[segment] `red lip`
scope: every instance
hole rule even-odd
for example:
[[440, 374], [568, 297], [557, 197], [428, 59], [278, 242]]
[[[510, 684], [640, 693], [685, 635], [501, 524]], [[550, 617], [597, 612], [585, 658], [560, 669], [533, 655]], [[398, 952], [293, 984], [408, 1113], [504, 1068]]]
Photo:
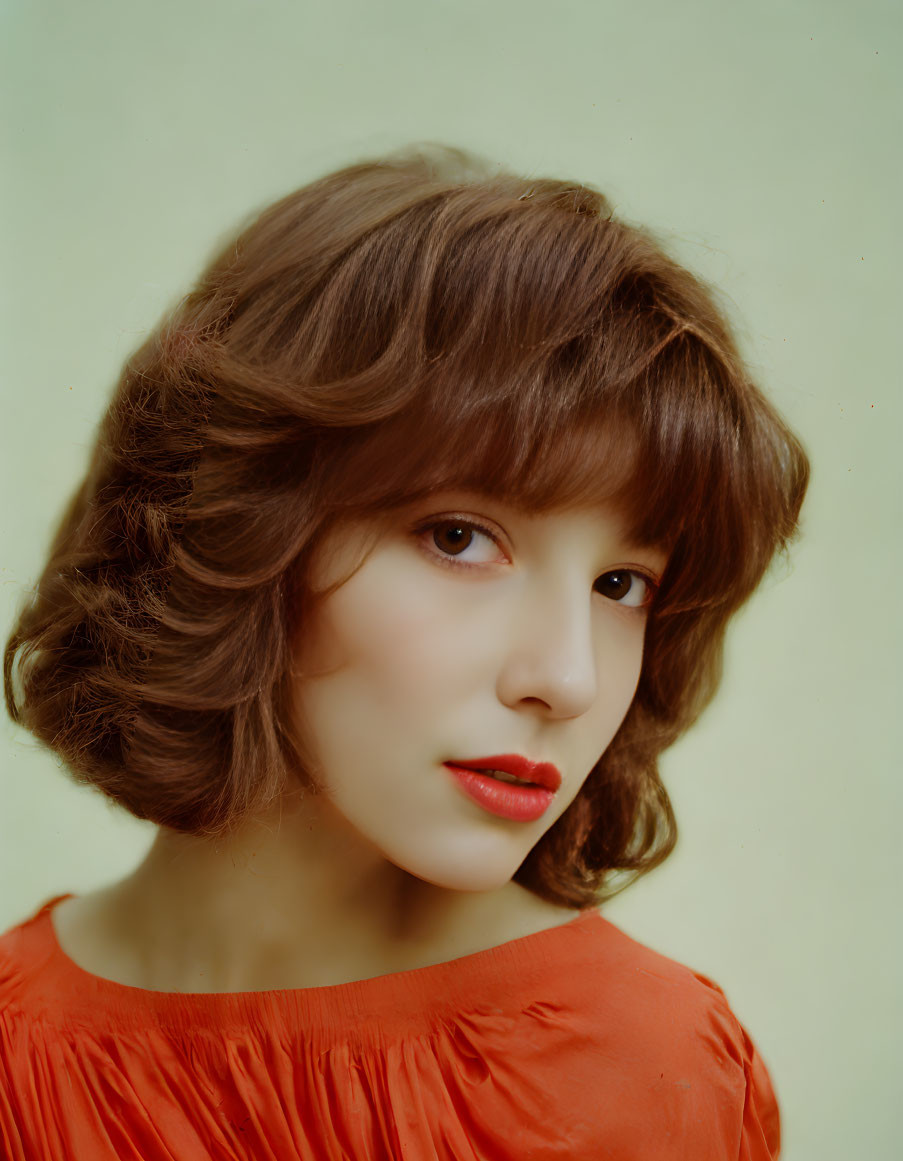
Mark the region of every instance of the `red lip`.
[[534, 783], [553, 792], [558, 790], [563, 779], [559, 771], [553, 764], [545, 762], [533, 762], [520, 755], [514, 754], [506, 754], [474, 759], [448, 759], [447, 764], [476, 771], [487, 770], [498, 770], [528, 782]]

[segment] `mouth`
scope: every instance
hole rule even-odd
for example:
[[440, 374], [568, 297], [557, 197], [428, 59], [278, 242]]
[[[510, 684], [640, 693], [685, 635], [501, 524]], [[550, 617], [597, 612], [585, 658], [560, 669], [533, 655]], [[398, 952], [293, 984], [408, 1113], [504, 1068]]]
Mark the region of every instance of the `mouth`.
[[528, 781], [502, 771], [487, 769], [482, 769], [480, 773], [490, 776], [498, 781], [529, 786], [538, 786], [539, 784], [534, 782]]
[[487, 775], [502, 783], [524, 785], [544, 789], [554, 794], [561, 786], [562, 778], [560, 772], [552, 763], [532, 761], [519, 754], [503, 754], [484, 758], [466, 759], [449, 759], [445, 764]]
[[509, 780], [496, 776], [507, 772], [486, 770], [477, 770], [447, 762], [443, 764], [462, 794], [491, 814], [519, 823], [533, 822], [542, 817], [554, 800], [554, 792], [542, 786], [516, 778]]

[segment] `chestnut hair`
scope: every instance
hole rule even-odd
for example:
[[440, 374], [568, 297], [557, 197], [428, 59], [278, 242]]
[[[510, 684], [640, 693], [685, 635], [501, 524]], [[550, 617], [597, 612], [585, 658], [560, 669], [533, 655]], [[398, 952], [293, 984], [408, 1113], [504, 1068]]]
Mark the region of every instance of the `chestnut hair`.
[[319, 542], [341, 520], [365, 517], [380, 522], [401, 505], [437, 491], [467, 487], [533, 513], [576, 504], [615, 502], [635, 543], [666, 548], [670, 558], [647, 622], [642, 671], [632, 707], [573, 802], [531, 850], [514, 879], [549, 902], [576, 908], [593, 907], [612, 892], [612, 876], [629, 881], [660, 863], [675, 846], [676, 822], [657, 769], [657, 756], [695, 721], [719, 686], [725, 626], [794, 536], [810, 469], [801, 444], [749, 378], [711, 292], [666, 254], [648, 232], [615, 219], [605, 197], [590, 185], [499, 172], [472, 154], [436, 145], [349, 166], [313, 182], [267, 208], [220, 250], [189, 293], [127, 362], [101, 426], [86, 475], [61, 519], [44, 571], [6, 646], [4, 676], [8, 713], [59, 756], [77, 782], [93, 785], [138, 817], [184, 833], [217, 837], [276, 801], [290, 777], [315, 790], [308, 751], [290, 712], [295, 647], [324, 595], [309, 590], [310, 563]]

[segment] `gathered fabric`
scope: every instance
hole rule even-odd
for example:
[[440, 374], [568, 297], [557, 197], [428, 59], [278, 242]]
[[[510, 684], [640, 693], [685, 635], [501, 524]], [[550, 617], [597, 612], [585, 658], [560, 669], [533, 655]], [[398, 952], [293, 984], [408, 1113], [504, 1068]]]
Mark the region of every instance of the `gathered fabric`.
[[769, 1074], [749, 1037], [714, 982], [634, 941], [595, 910], [581, 912], [570, 922], [444, 963], [340, 985], [227, 994], [158, 992], [120, 984], [84, 971], [61, 950], [51, 919], [52, 908], [71, 895], [59, 895], [0, 937], [0, 1147], [8, 1161], [246, 1161], [553, 1161], [671, 1161], [770, 1161], [780, 1153], [779, 1113]]

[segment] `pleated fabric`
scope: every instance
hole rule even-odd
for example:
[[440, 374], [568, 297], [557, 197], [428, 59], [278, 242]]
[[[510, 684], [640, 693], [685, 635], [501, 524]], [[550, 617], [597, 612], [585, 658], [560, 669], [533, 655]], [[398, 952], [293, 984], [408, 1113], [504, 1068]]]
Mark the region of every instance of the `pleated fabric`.
[[119, 984], [84, 971], [61, 950], [49, 915], [64, 894], [49, 900], [29, 919], [0, 936], [0, 1145], [8, 1161], [245, 1161], [553, 1161], [671, 1161], [768, 1161], [779, 1156], [779, 1109], [763, 1062], [716, 984], [631, 939], [593, 909], [562, 925], [441, 964], [334, 986], [238, 993], [162, 993]]

